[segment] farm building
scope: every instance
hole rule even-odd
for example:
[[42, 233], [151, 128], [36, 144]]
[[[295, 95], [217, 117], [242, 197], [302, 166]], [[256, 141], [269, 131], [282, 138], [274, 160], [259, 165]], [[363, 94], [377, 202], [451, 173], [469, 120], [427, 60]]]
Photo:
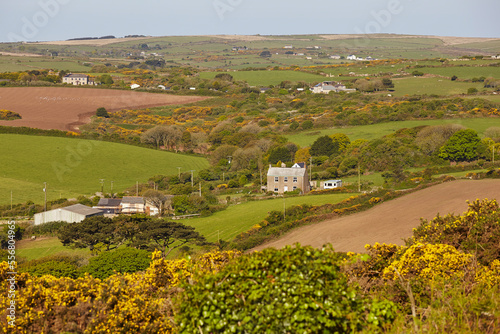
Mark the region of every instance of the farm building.
[[272, 191], [276, 193], [282, 193], [299, 189], [304, 193], [310, 192], [310, 186], [308, 178], [308, 174], [307, 169], [305, 163], [295, 163], [291, 168], [283, 167], [273, 167], [270, 165], [267, 176], [267, 187], [268, 191]]
[[77, 223], [89, 217], [103, 215], [103, 211], [80, 204], [77, 204], [62, 208], [60, 208], [44, 212], [35, 214], [35, 225], [39, 225], [45, 223], [56, 221], [63, 221], [69, 223]]
[[345, 85], [339, 82], [329, 81], [325, 81], [316, 85], [312, 88], [311, 89], [312, 92], [316, 94], [320, 93], [327, 94], [333, 91], [334, 92], [354, 92], [357, 90], [353, 89], [347, 89]]
[[145, 201], [143, 197], [128, 196], [124, 196], [119, 206], [120, 206], [120, 212], [126, 214], [146, 213], [145, 212], [146, 210], [145, 205]]
[[75, 85], [95, 85], [95, 82], [88, 76], [90, 75], [80, 74], [68, 74], [63, 77], [63, 83], [65, 83]]
[[326, 180], [328, 181], [324, 181], [322, 185], [322, 189], [333, 189], [337, 188], [342, 187], [342, 180]]
[[119, 214], [120, 212], [120, 205], [122, 201], [122, 199], [108, 198], [101, 198], [96, 206], [92, 207], [98, 209], [104, 212], [104, 214]]

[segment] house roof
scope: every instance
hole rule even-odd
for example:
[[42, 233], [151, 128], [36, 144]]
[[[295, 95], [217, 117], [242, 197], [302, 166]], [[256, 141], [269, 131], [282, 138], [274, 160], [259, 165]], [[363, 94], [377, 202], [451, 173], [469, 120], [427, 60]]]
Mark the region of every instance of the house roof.
[[274, 167], [270, 167], [268, 171], [268, 176], [281, 176], [294, 177], [305, 176], [306, 172], [306, 168], [292, 167], [293, 168]]
[[93, 208], [80, 204], [77, 204], [66, 207], [60, 209], [63, 210], [83, 215], [88, 216], [94, 215], [97, 214], [102, 213], [102, 211], [98, 209]]
[[83, 74], [68, 74], [63, 77], [67, 78], [87, 78], [90, 76]]
[[144, 198], [142, 197], [128, 196], [124, 196], [122, 200], [121, 204], [144, 204]]
[[101, 198], [98, 203], [97, 206], [100, 207], [117, 207], [121, 204], [122, 200], [123, 199], [105, 198]]

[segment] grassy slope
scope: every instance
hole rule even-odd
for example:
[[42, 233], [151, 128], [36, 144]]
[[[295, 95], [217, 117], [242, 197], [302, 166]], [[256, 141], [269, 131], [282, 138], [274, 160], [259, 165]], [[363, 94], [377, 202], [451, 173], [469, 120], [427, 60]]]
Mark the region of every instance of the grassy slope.
[[352, 127], [324, 129], [325, 130], [302, 132], [297, 134], [285, 136], [289, 139], [288, 140], [301, 146], [302, 147], [309, 146], [319, 137], [325, 135], [330, 135], [336, 133], [345, 133], [352, 141], [358, 139], [366, 139], [368, 140], [381, 137], [393, 133], [399, 129], [404, 128], [410, 128], [422, 125], [455, 124], [460, 124], [468, 128], [475, 129], [481, 136], [487, 128], [494, 126], [500, 126], [500, 118], [475, 118], [473, 119], [453, 119], [431, 120], [423, 120], [407, 121], [383, 123], [371, 125]]
[[16, 255], [23, 258], [27, 260], [33, 260], [48, 256], [62, 253], [70, 255], [80, 255], [84, 257], [89, 257], [90, 253], [88, 249], [73, 249], [63, 246], [57, 237], [51, 237], [47, 238], [41, 238], [33, 241], [28, 239], [17, 243], [17, 251]]
[[[229, 74], [233, 76], [236, 81], [247, 81], [251, 85], [255, 86], [262, 85], [277, 85], [284, 81], [303, 81], [311, 83], [314, 82], [320, 82], [326, 79], [324, 76], [317, 75], [296, 71], [243, 71], [239, 72], [229, 72]], [[212, 79], [221, 72], [204, 72], [199, 74], [202, 79]]]
[[[231, 240], [238, 234], [248, 230], [253, 226], [260, 223], [267, 215], [270, 211], [274, 210], [283, 211], [284, 204], [282, 197], [277, 199], [249, 202], [237, 205], [233, 205], [224, 211], [218, 212], [211, 216], [207, 217], [183, 220], [182, 223], [196, 227], [197, 231], [206, 236], [208, 240], [212, 242], [217, 241], [218, 235], [222, 239], [227, 241]], [[301, 204], [320, 205], [328, 203], [337, 203], [353, 194], [331, 194], [325, 195], [306, 196], [286, 198], [285, 201], [286, 207]]]
[[429, 78], [425, 77], [410, 77], [406, 78], [393, 80], [395, 87], [394, 86], [395, 91], [390, 94], [396, 96], [432, 94], [443, 95], [449, 95], [466, 94], [469, 88], [475, 88], [479, 91], [484, 90], [484, 84], [480, 82], [477, 83], [452, 81], [448, 79], [444, 78], [433, 77]]
[[155, 175], [174, 175], [178, 173], [177, 167], [182, 167], [181, 171], [188, 171], [192, 169], [198, 171], [209, 166], [207, 160], [203, 158], [154, 150], [121, 144], [77, 139], [0, 134], [0, 155], [3, 161], [0, 167], [0, 204], [10, 203], [10, 194], [13, 190], [14, 203], [24, 202], [31, 199], [36, 203], [42, 203], [44, 198], [43, 191], [43, 181], [48, 183], [48, 199], [63, 197], [71, 197], [80, 194], [92, 194], [100, 190], [100, 179], [105, 179], [104, 191], [110, 192], [110, 182], [114, 181], [112, 189], [116, 192], [134, 185], [136, 181], [143, 182]]

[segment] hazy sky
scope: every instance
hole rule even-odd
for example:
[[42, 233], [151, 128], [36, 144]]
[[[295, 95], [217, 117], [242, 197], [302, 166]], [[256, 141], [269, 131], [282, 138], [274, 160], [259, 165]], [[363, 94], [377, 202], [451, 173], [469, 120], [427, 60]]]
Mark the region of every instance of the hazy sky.
[[121, 36], [136, 34], [156, 36], [175, 35], [240, 34], [254, 35], [299, 34], [321, 34], [386, 33], [478, 37], [500, 37], [500, 26], [498, 22], [500, 0], [478, 0], [474, 1], [454, 0], [312, 0], [191, 0], [184, 1], [154, 0], [0, 0], [0, 42], [24, 40], [33, 41], [61, 40], [78, 37], [97, 37], [107, 35]]

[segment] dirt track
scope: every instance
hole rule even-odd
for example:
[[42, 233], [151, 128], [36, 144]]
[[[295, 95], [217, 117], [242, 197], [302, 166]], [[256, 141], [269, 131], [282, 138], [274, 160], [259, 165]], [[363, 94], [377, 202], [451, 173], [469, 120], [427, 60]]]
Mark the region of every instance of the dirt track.
[[385, 243], [404, 244], [403, 239], [412, 236], [412, 229], [419, 226], [421, 218], [432, 220], [438, 213], [443, 216], [449, 213], [461, 214], [467, 210], [467, 200], [472, 201], [479, 198], [500, 199], [500, 180], [482, 180], [478, 181], [466, 180], [449, 182], [419, 191], [381, 204], [367, 211], [299, 228], [294, 230], [278, 240], [265, 244], [254, 249], [259, 250], [270, 247], [279, 248], [296, 243], [318, 247], [330, 242], [336, 251], [343, 251], [364, 252], [364, 244]]
[[137, 109], [176, 104], [182, 104], [199, 101], [207, 98], [194, 96], [179, 96], [119, 90], [87, 88], [41, 87], [28, 87], [24, 88], [0, 88], [0, 109], [5, 109], [19, 113], [23, 119], [11, 121], [0, 121], [0, 125], [9, 126], [24, 126], [43, 129], [53, 129], [77, 131], [78, 126], [90, 122], [90, 116], [95, 115], [96, 108], [105, 107], [109, 112], [123, 109]]

